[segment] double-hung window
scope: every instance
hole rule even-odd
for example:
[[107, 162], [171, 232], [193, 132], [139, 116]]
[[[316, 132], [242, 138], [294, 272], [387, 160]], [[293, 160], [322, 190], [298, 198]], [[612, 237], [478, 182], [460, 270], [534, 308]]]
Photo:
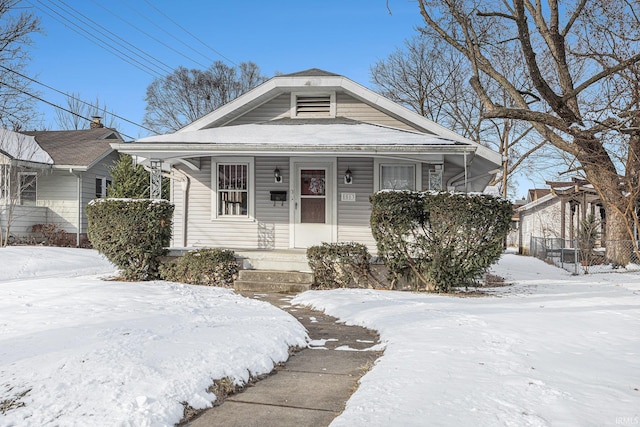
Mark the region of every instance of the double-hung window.
[[110, 184], [111, 186], [111, 181], [106, 178], [102, 177], [96, 177], [95, 186], [95, 194], [96, 198], [103, 198], [107, 196], [107, 189]]
[[214, 187], [216, 191], [215, 204], [215, 217], [220, 218], [248, 218], [251, 216], [252, 204], [252, 195], [253, 191], [252, 187], [253, 161], [248, 159], [239, 159], [228, 161], [222, 161], [215, 163]]
[[37, 202], [37, 172], [20, 172], [19, 175], [19, 185], [20, 205], [34, 206]]

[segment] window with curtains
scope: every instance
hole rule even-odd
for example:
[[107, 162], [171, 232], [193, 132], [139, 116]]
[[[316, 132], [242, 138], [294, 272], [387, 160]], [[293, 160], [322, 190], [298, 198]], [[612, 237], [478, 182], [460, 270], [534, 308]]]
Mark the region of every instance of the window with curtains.
[[380, 167], [380, 189], [382, 190], [386, 189], [393, 190], [416, 190], [416, 180], [415, 165], [399, 164], [382, 164]]
[[217, 217], [248, 217], [249, 213], [249, 163], [217, 163]]

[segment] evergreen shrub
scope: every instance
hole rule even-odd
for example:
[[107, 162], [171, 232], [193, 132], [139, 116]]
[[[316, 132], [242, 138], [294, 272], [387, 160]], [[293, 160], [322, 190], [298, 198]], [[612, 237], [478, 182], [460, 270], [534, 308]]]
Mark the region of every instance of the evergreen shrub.
[[343, 242], [341, 243], [322, 243], [321, 245], [309, 247], [307, 253], [308, 262], [314, 275], [314, 287], [324, 289], [351, 287], [369, 287], [371, 278], [371, 257], [365, 245], [353, 242]]
[[509, 201], [491, 195], [438, 192], [382, 191], [371, 196], [372, 209], [371, 222], [372, 232], [377, 244], [379, 257], [388, 268], [393, 284], [403, 277], [416, 284], [416, 288], [447, 293], [452, 287], [473, 285], [501, 255], [505, 237], [509, 230], [513, 207]]
[[123, 278], [127, 280], [150, 280], [158, 278], [159, 258], [166, 255], [171, 236], [171, 229], [174, 206], [166, 200], [132, 199], [95, 199], [87, 207], [88, 229], [88, 236], [94, 248], [103, 254], [110, 261], [119, 268]]
[[235, 254], [232, 250], [212, 249], [200, 249], [186, 253], [176, 261], [165, 264], [160, 267], [161, 278], [165, 280], [197, 285], [232, 287], [234, 279], [238, 272], [238, 266], [235, 258]]

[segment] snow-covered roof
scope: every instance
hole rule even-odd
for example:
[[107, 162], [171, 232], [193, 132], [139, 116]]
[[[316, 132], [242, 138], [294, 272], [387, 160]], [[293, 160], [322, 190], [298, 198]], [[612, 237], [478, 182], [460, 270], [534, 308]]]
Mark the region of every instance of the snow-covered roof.
[[48, 164], [54, 164], [52, 157], [37, 143], [35, 137], [0, 128], [0, 151], [12, 159], [29, 162]]
[[347, 120], [322, 122], [317, 120], [311, 122], [306, 120], [285, 119], [255, 124], [249, 124], [205, 129], [194, 131], [185, 131], [137, 139], [136, 144], [161, 143], [188, 144], [218, 144], [276, 146], [304, 147], [337, 146], [360, 146], [364, 147], [387, 146], [472, 146], [465, 142], [432, 135], [388, 127]]

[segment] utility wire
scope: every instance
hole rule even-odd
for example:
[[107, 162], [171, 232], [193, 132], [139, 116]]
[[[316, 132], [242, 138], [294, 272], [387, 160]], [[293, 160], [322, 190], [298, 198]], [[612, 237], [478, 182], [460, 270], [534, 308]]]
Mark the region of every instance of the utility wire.
[[227, 61], [237, 66], [238, 64], [210, 46], [189, 31], [159, 9], [153, 4], [148, 0], [144, 0], [148, 5], [154, 9], [168, 20], [188, 34], [204, 46], [213, 52]]
[[[164, 71], [173, 72], [173, 67], [165, 63], [157, 58], [142, 50], [113, 32], [106, 28], [104, 26], [85, 15], [62, 0], [57, 1], [62, 4], [72, 11], [79, 15], [86, 20], [105, 31], [116, 38], [135, 50], [130, 49], [113, 39], [107, 35], [104, 35], [108, 38], [129, 51], [143, 59], [145, 57], [149, 58], [166, 69]], [[102, 34], [105, 34], [101, 31], [98, 31]], [[140, 53], [133, 52], [135, 51], [140, 52]]]
[[[8, 87], [33, 98], [39, 101], [64, 111], [82, 119], [86, 120], [90, 122], [93, 120], [83, 116], [71, 110], [58, 105], [50, 101], [44, 99], [38, 96], [28, 92], [24, 90], [8, 84], [0, 80], [0, 85], [4, 85]], [[132, 140], [136, 139], [131, 136], [118, 131], [122, 135]]]
[[[96, 38], [91, 33], [75, 24], [57, 12], [45, 5], [42, 5], [66, 21], [82, 30], [82, 32], [68, 25], [60, 19], [45, 10], [41, 7], [29, 0], [26, 0], [35, 7], [63, 25], [99, 47], [121, 59], [153, 77], [164, 77], [161, 73], [151, 68], [131, 57], [125, 53], [111, 46], [107, 45], [106, 46], [91, 38], [90, 37]], [[88, 34], [88, 36], [82, 33], [83, 32]], [[40, 0], [37, 0], [40, 4]]]
[[[116, 18], [125, 23], [146, 36], [170, 50], [185, 58], [190, 61], [195, 63], [204, 68], [208, 66], [204, 64], [193, 58], [188, 56], [184, 53], [172, 47], [156, 37], [141, 29], [137, 26], [129, 21], [121, 17], [108, 8], [105, 7], [94, 0], [92, 2]], [[164, 32], [174, 38], [176, 37], [154, 23], [135, 9], [130, 6], [125, 4], [127, 6], [146, 20], [150, 22], [155, 26], [159, 28]], [[184, 45], [193, 50], [190, 46], [183, 42], [180, 42]], [[205, 58], [210, 59], [206, 57], [206, 55]]]
[[[79, 102], [83, 104], [91, 107], [95, 107], [99, 109], [99, 106], [91, 104], [64, 92], [30, 77], [21, 73], [6, 67], [0, 64], [0, 68], [5, 70], [16, 74], [21, 77], [33, 82], [53, 91], [63, 95], [71, 99]], [[145, 126], [127, 119], [112, 112], [107, 112], [112, 116], [119, 119], [143, 129], [147, 130], [157, 135], [157, 132]]]
[[[155, 22], [151, 19], [145, 14], [136, 9], [122, 0], [120, 0], [120, 3], [132, 10], [149, 23], [190, 50], [201, 56], [211, 63], [215, 62], [212, 58], [206, 55], [200, 50], [195, 49], [193, 46], [180, 39], [173, 33], [169, 31], [165, 28]], [[206, 66], [191, 58], [187, 58], [200, 65], [206, 68]], [[96, 0], [92, 0], [92, 2], [96, 3]]]

